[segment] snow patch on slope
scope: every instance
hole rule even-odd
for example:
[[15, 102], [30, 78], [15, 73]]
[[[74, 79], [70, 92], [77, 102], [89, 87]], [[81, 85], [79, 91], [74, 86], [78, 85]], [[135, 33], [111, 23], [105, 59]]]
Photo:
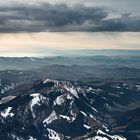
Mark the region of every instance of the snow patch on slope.
[[83, 125], [86, 129], [90, 129], [91, 127], [85, 124]]
[[38, 139], [31, 137], [33, 136], [29, 136], [29, 140], [36, 140]]
[[57, 87], [59, 83], [57, 80], [46, 79], [43, 83], [44, 84], [51, 82], [55, 83]]
[[70, 87], [64, 86], [64, 87], [68, 92], [72, 93], [75, 97], [79, 98], [78, 95], [77, 91], [72, 87]]
[[71, 117], [63, 115], [59, 115], [61, 118], [66, 119], [69, 123], [70, 121], [70, 123], [74, 121], [76, 119], [73, 117]]
[[55, 104], [60, 105], [64, 105], [62, 104], [66, 101], [65, 100], [63, 96], [59, 96], [59, 98], [58, 96], [54, 102], [54, 106]]
[[15, 115], [12, 113], [10, 113], [10, 112], [12, 108], [13, 107], [9, 107], [7, 108], [2, 112], [1, 113], [1, 117], [2, 115], [5, 119], [8, 115], [9, 116], [11, 117]]
[[86, 139], [89, 140], [110, 140], [108, 138], [100, 136], [96, 136], [92, 139]]
[[53, 121], [57, 119], [57, 116], [55, 111], [53, 111], [50, 116], [43, 121], [43, 123], [45, 123], [49, 124]]
[[53, 130], [52, 130], [48, 128], [47, 129], [49, 133], [48, 136], [50, 140], [61, 140], [61, 139], [58, 133]]
[[34, 93], [34, 94], [29, 95], [32, 97], [33, 97], [33, 98], [30, 103], [30, 107], [32, 114], [33, 118], [37, 117], [36, 116], [33, 110], [33, 107], [36, 105], [40, 106], [42, 102], [46, 99], [45, 97], [38, 93]]
[[128, 140], [126, 138], [121, 136], [115, 135], [112, 136], [112, 135], [107, 134], [101, 130], [99, 130], [97, 131], [97, 135], [98, 135], [102, 134], [107, 136], [114, 140]]

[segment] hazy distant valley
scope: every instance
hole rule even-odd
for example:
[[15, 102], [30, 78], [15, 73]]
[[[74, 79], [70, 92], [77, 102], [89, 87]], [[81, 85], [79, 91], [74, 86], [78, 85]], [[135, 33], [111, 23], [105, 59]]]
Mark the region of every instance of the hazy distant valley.
[[84, 51], [75, 51], [75, 53], [72, 51], [67, 52], [62, 50], [62, 54], [58, 54], [58, 56], [46, 57], [39, 58], [35, 57], [0, 57], [0, 78], [7, 80], [16, 80], [14, 81], [24, 82], [36, 80], [44, 78], [56, 79], [61, 80], [65, 80], [78, 81], [85, 80], [104, 81], [105, 79], [105, 82], [109, 80], [110, 81], [120, 82], [122, 81], [134, 84], [139, 84], [140, 82], [140, 52], [138, 51], [110, 51], [112, 50], [104, 51], [86, 51], [82, 50]]

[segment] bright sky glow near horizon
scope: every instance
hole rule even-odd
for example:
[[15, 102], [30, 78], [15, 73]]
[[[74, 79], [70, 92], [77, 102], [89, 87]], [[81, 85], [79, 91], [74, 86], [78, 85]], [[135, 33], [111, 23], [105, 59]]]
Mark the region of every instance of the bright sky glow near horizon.
[[[69, 2], [66, 0], [51, 0], [53, 1], [46, 0], [42, 0], [38, 1], [34, 0], [25, 1], [15, 0], [6, 0], [0, 3], [0, 56], [30, 56], [34, 53], [39, 52], [41, 53], [50, 49], [63, 49], [68, 50], [91, 49], [99, 50], [103, 49], [136, 50], [140, 50], [140, 11], [139, 7], [140, 1], [138, 0], [134, 0], [132, 3], [132, 0], [120, 0], [116, 1], [110, 0], [101, 0], [100, 2], [97, 0], [86, 0], [88, 1], [81, 0], [77, 1], [73, 0]], [[46, 55], [50, 55], [46, 52]]]

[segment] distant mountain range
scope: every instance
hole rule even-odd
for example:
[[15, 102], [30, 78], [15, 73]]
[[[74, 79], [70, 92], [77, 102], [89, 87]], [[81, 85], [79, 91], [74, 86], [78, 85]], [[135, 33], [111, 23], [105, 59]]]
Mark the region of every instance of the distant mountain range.
[[0, 57], [0, 70], [26, 70], [39, 69], [39, 68], [48, 66], [57, 65], [72, 66], [70, 65], [87, 66], [95, 66], [96, 69], [97, 65], [99, 68], [99, 66], [103, 68], [104, 67], [127, 67], [136, 68], [140, 68], [140, 55], [136, 54], [138, 55], [112, 55], [94, 55], [90, 56], [86, 55], [78, 56], [80, 55], [68, 56], [64, 56], [48, 57], [40, 58], [22, 57], [21, 58], [15, 57]]

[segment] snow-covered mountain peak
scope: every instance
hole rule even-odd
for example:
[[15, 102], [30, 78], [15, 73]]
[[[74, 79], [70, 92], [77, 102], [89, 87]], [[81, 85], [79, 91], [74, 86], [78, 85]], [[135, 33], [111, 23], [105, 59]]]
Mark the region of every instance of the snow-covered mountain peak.
[[[110, 124], [111, 120], [113, 125], [115, 125], [110, 115], [110, 108], [115, 106], [114, 102], [118, 100], [118, 97], [110, 95], [102, 89], [86, 86], [82, 86], [79, 84], [68, 81], [60, 81], [47, 79], [43, 83], [42, 81], [34, 84], [29, 90], [5, 102], [0, 104], [0, 123], [3, 127], [0, 133], [5, 132], [3, 135], [0, 135], [0, 138], [6, 137], [8, 139], [13, 139], [13, 137], [18, 140], [19, 139], [29, 139], [43, 140], [47, 139], [54, 140], [69, 140], [73, 139], [77, 140], [81, 139], [104, 140], [125, 140], [127, 139], [120, 135], [123, 133], [115, 132]], [[113, 101], [108, 100], [108, 98], [112, 98]], [[120, 96], [124, 96], [124, 94], [120, 94]]]

